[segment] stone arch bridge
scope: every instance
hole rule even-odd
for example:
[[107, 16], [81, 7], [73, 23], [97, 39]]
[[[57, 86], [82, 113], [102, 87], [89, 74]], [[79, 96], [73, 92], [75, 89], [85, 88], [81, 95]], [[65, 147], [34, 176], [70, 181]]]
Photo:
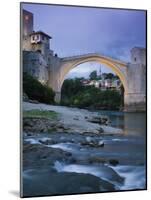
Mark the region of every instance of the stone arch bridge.
[[130, 63], [126, 63], [109, 57], [103, 56], [99, 54], [87, 54], [78, 56], [68, 57], [58, 59], [57, 63], [51, 65], [49, 70], [48, 85], [53, 88], [56, 94], [55, 98], [57, 102], [59, 102], [61, 98], [61, 88], [64, 81], [65, 77], [69, 72], [71, 70], [81, 64], [87, 62], [92, 62], [92, 61], [100, 63], [105, 65], [112, 69], [119, 77], [124, 87], [125, 92], [124, 93], [124, 101], [125, 111], [144, 111], [146, 107], [146, 54], [146, 50], [143, 48], [141, 48], [136, 47], [131, 50], [131, 61]]

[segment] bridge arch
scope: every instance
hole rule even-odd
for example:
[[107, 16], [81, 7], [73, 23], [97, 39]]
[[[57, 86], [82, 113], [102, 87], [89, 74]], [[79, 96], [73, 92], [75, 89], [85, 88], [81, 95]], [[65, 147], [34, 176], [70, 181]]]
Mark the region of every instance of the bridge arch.
[[108, 67], [114, 71], [115, 73], [120, 79], [122, 83], [126, 94], [128, 93], [128, 86], [126, 76], [126, 64], [121, 62], [121, 63], [105, 57], [96, 55], [90, 55], [92, 56], [83, 57], [78, 59], [64, 60], [60, 69], [60, 79], [59, 84], [60, 84], [58, 89], [60, 90], [57, 92], [61, 92], [61, 90], [63, 83], [65, 79], [65, 76], [73, 69], [81, 64], [89, 62], [95, 62], [106, 65]]
[[79, 65], [83, 63], [90, 62], [97, 62], [105, 65], [112, 69], [120, 79], [124, 87], [125, 92], [124, 93], [124, 110], [127, 111], [142, 111], [146, 110], [146, 55], [146, 49], [138, 47], [134, 47], [130, 52], [131, 56], [131, 60], [128, 64], [122, 61], [116, 60], [110, 57], [104, 56], [100, 54], [92, 54], [94, 53], [77, 56], [76, 56], [61, 58], [57, 58], [57, 60], [53, 60], [49, 68], [48, 82], [48, 86], [52, 87], [56, 94], [55, 97], [56, 102], [60, 102], [61, 96], [61, 88], [65, 78], [66, 74], [68, 74], [70, 70], [71, 70]]

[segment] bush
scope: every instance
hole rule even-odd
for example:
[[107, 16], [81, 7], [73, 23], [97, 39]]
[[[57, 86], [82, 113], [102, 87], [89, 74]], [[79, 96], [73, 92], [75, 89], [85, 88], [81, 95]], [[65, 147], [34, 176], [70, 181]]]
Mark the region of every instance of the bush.
[[54, 103], [54, 98], [55, 94], [52, 89], [45, 85], [43, 85], [36, 79], [26, 73], [24, 73], [23, 76], [23, 92], [26, 93], [29, 98], [29, 99], [34, 100], [36, 100], [40, 102], [50, 104]]
[[117, 110], [120, 108], [122, 96], [120, 95], [118, 91], [112, 90], [101, 91], [99, 88], [96, 88], [92, 86], [85, 87], [81, 84], [80, 80], [76, 79], [77, 80], [65, 80], [62, 90], [62, 103], [63, 105], [74, 106], [78, 107], [83, 108], [89, 107], [99, 109], [108, 109]]

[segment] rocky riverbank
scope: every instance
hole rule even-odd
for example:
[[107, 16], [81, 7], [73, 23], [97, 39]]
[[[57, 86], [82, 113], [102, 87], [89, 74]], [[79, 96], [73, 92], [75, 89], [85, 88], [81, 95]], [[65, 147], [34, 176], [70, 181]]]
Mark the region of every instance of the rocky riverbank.
[[[123, 130], [111, 127], [108, 125], [110, 120], [105, 116], [101, 116], [94, 112], [92, 112], [82, 109], [71, 108], [58, 106], [53, 106], [42, 104], [35, 104], [24, 102], [23, 107], [24, 112], [23, 119], [23, 192], [24, 196], [31, 196], [52, 195], [97, 192], [122, 190], [127, 189], [141, 189], [145, 187], [145, 183], [140, 181], [140, 179], [134, 181], [134, 185], [129, 183], [127, 179], [127, 172], [135, 172], [137, 166], [137, 176], [143, 176], [144, 170], [144, 159], [142, 155], [136, 156], [135, 151], [138, 153], [141, 146], [138, 142], [134, 149], [135, 140], [131, 140], [129, 144], [129, 138], [123, 135]], [[130, 167], [123, 170], [121, 167], [126, 166]], [[31, 111], [36, 109], [36, 112]]]
[[[35, 128], [38, 128], [40, 132], [41, 131], [46, 132], [52, 129], [56, 130], [57, 132], [59, 131], [63, 131], [71, 133], [71, 132], [78, 133], [86, 133], [103, 134], [101, 133], [108, 134], [121, 134], [123, 133], [122, 129], [115, 128], [108, 126], [107, 126], [109, 119], [105, 116], [100, 116], [95, 112], [91, 112], [87, 110], [84, 109], [72, 108], [61, 106], [55, 106], [43, 104], [36, 104], [25, 102], [23, 104], [23, 110], [26, 111], [33, 110], [37, 110], [37, 109], [41, 111], [45, 110], [46, 111], [53, 111], [57, 113], [58, 113], [58, 115], [57, 119], [52, 121], [53, 120], [42, 119], [37, 117], [31, 119], [30, 117], [24, 118], [24, 122], [25, 126], [24, 125], [24, 130], [29, 132], [30, 131], [35, 132], [39, 131]], [[27, 127], [28, 122], [29, 123], [29, 127]]]

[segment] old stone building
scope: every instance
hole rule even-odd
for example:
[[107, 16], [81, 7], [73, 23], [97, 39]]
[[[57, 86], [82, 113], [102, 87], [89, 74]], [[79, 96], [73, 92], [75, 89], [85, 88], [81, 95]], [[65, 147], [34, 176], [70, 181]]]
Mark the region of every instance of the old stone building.
[[22, 37], [23, 63], [23, 72], [26, 72], [36, 78], [42, 83], [44, 84], [48, 84], [48, 77], [50, 77], [51, 70], [51, 65], [55, 63], [59, 62], [59, 59], [53, 52], [50, 48], [50, 39], [52, 39], [52, 37], [42, 31], [34, 31], [34, 22], [33, 24], [34, 17], [32, 13], [28, 11], [24, 10], [23, 9], [23, 13], [22, 17], [23, 21], [22, 26]]

